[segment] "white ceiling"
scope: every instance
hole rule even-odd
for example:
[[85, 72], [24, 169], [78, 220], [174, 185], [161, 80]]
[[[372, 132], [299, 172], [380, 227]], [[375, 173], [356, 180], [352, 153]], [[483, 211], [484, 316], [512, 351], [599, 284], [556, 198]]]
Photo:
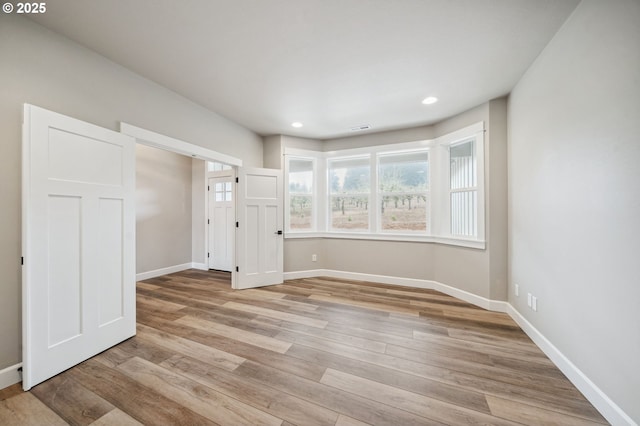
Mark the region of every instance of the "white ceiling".
[[[84, 45], [106, 57], [262, 135], [284, 134], [324, 139], [352, 134], [349, 128], [365, 124], [373, 126], [369, 132], [434, 123], [509, 92], [574, 9], [579, 0], [100, 0], [56, 0], [48, 2], [46, 14], [32, 16], [33, 20]], [[441, 101], [431, 106], [421, 105], [427, 95], [437, 96]], [[305, 124], [297, 130], [290, 126], [296, 120]]]

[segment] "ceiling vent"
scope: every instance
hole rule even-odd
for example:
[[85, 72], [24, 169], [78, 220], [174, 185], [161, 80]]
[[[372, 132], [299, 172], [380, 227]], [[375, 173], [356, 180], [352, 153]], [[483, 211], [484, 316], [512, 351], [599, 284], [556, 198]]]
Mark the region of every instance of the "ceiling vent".
[[350, 131], [354, 132], [367, 130], [371, 128], [371, 126], [369, 125], [361, 125], [359, 126], [352, 127], [351, 126]]

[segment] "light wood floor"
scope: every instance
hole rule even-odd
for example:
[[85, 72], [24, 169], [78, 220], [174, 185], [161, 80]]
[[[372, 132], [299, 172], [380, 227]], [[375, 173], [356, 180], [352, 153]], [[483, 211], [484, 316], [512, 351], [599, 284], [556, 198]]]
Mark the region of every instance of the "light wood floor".
[[134, 424], [317, 425], [341, 425], [385, 424], [398, 426], [440, 424], [547, 424], [578, 425], [607, 423], [564, 376], [527, 337], [507, 315], [487, 311], [434, 291], [324, 278], [302, 279], [263, 289], [231, 291], [228, 274], [190, 270], [138, 283], [138, 332], [137, 336], [23, 393], [17, 384], [0, 392], [0, 425], [26, 424], [121, 425]]

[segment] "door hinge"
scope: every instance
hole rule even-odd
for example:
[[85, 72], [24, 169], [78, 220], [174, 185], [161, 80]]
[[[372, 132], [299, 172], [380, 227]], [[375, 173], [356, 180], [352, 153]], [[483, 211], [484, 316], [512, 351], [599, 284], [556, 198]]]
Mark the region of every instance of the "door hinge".
[[236, 184], [237, 183], [239, 183], [239, 179], [237, 176], [235, 179]]
[[210, 253], [208, 251], [207, 256], [208, 259], [210, 257]]
[[208, 218], [207, 220], [207, 224], [210, 224], [210, 220]]
[[21, 265], [24, 265], [24, 257], [21, 257]]
[[236, 272], [239, 272], [239, 268], [240, 267], [236, 266]]
[[236, 228], [240, 227], [239, 226], [239, 222], [236, 222]]

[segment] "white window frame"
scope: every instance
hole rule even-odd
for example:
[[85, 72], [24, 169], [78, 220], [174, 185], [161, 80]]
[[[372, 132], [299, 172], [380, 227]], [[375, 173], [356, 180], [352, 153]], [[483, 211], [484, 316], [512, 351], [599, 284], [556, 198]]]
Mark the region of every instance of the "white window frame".
[[[285, 235], [291, 236], [293, 234], [304, 235], [317, 233], [320, 227], [319, 214], [319, 202], [318, 181], [318, 167], [319, 159], [316, 152], [312, 151], [305, 151], [297, 150], [293, 153], [289, 152], [285, 154], [284, 169], [284, 182], [285, 188], [284, 192], [285, 198]], [[289, 190], [289, 183], [290, 161], [293, 160], [312, 161], [312, 188], [311, 192], [312, 204], [312, 215], [311, 228], [303, 230], [295, 229], [291, 229], [290, 207], [291, 197]]]
[[[428, 242], [482, 249], [486, 248], [485, 235], [485, 220], [484, 123], [480, 122], [435, 139], [326, 152], [303, 150], [285, 147], [285, 199], [288, 207], [285, 212], [285, 239], [300, 238], [335, 238], [401, 241]], [[378, 159], [380, 155], [414, 152], [428, 150], [429, 168], [427, 214], [427, 232], [415, 231], [394, 232], [381, 230], [381, 215], [378, 210], [381, 194], [378, 181]], [[361, 231], [332, 230], [330, 226], [331, 221], [328, 160], [362, 156], [370, 155], [370, 188], [369, 229]], [[475, 146], [477, 165], [477, 237], [470, 238], [451, 235], [450, 181], [449, 150], [452, 146], [475, 138]], [[316, 227], [309, 231], [290, 230], [288, 181], [289, 167], [289, 157], [314, 161], [313, 221]]]
[[410, 149], [390, 151], [381, 151], [375, 154], [376, 190], [377, 195], [376, 204], [376, 209], [380, 210], [382, 199], [384, 195], [380, 188], [380, 183], [377, 176], [380, 165], [380, 158], [386, 156], [409, 154], [422, 152], [426, 152], [428, 156], [428, 164], [429, 176], [427, 176], [428, 185], [426, 190], [421, 192], [407, 192], [404, 194], [419, 194], [426, 193], [427, 198], [426, 205], [426, 231], [414, 231], [404, 230], [400, 232], [396, 231], [386, 231], [382, 229], [382, 214], [376, 213], [376, 232], [383, 235], [396, 235], [419, 236], [429, 236], [431, 228], [431, 168], [431, 149], [427, 147], [417, 149]]
[[[374, 178], [377, 176], [372, 169], [371, 165], [374, 160], [374, 156], [369, 152], [364, 152], [364, 151], [359, 154], [342, 156], [331, 157], [326, 160], [326, 196], [326, 207], [325, 211], [326, 217], [326, 226], [327, 232], [335, 234], [368, 234], [372, 233], [373, 220], [375, 219], [373, 216], [373, 207], [376, 202], [375, 192], [373, 186], [375, 182]], [[332, 220], [331, 199], [332, 195], [329, 182], [330, 174], [330, 162], [334, 161], [365, 158], [366, 156], [369, 161], [370, 176], [369, 191], [367, 194], [370, 208], [368, 210], [368, 225], [367, 229], [347, 231], [336, 228], [337, 229], [332, 228]], [[356, 197], [360, 195], [357, 193], [346, 195], [349, 197]]]
[[[483, 249], [485, 245], [485, 208], [484, 175], [484, 123], [480, 122], [443, 136], [436, 139], [439, 149], [437, 150], [440, 157], [438, 164], [440, 169], [437, 176], [438, 196], [437, 202], [439, 210], [438, 219], [439, 223], [437, 235], [448, 240], [457, 242], [461, 245], [466, 245]], [[476, 172], [477, 210], [477, 236], [473, 238], [467, 238], [451, 234], [451, 209], [450, 198], [452, 192], [450, 182], [450, 159], [449, 152], [451, 147], [472, 140], [476, 143], [474, 145], [477, 164]]]

